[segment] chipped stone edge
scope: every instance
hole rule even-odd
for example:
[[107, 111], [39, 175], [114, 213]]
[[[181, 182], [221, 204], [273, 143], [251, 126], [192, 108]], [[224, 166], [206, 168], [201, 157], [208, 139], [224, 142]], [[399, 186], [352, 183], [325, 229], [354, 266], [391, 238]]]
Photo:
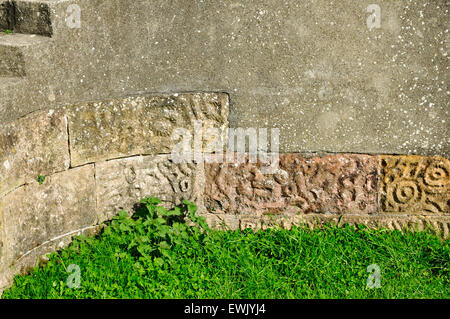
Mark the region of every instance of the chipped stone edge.
[[437, 216], [433, 217], [425, 216], [402, 216], [358, 215], [322, 214], [300, 214], [290, 217], [281, 215], [275, 217], [263, 216], [257, 220], [252, 216], [248, 214], [244, 215], [218, 214], [210, 213], [202, 214], [213, 228], [227, 230], [238, 230], [251, 229], [255, 231], [259, 230], [263, 230], [274, 227], [278, 227], [290, 229], [294, 226], [306, 226], [311, 229], [320, 228], [327, 224], [339, 226], [350, 225], [364, 225], [371, 229], [383, 229], [403, 231], [407, 230], [412, 231], [422, 231], [428, 228], [435, 232], [444, 239], [448, 239], [450, 234], [450, 216]]
[[73, 237], [81, 235], [92, 235], [98, 233], [102, 226], [100, 225], [92, 225], [63, 234], [50, 239], [25, 253], [11, 265], [2, 267], [0, 275], [0, 297], [5, 289], [7, 289], [12, 283], [14, 278], [17, 274], [24, 273], [24, 270], [28, 270], [38, 266], [40, 262], [45, 262], [47, 259], [47, 255], [53, 252], [66, 247], [72, 242]]

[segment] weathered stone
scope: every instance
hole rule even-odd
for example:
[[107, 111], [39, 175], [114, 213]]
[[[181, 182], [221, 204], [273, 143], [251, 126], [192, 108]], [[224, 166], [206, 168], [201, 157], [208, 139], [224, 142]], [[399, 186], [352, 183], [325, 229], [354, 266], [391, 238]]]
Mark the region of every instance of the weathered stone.
[[37, 34], [47, 36], [51, 36], [53, 32], [52, 27], [51, 18], [51, 14], [49, 4], [44, 2], [38, 1], [16, 1], [14, 7], [14, 32], [21, 33]]
[[38, 112], [22, 118], [0, 128], [0, 197], [17, 187], [35, 180], [40, 175], [50, 175], [56, 172], [66, 170], [70, 165], [68, 142], [67, 126], [64, 110], [59, 110], [55, 111], [51, 110], [50, 111]]
[[132, 97], [104, 102], [82, 104], [72, 108], [69, 112], [69, 124], [71, 155], [71, 159], [74, 166], [96, 161], [135, 155], [151, 155], [171, 153], [174, 146], [181, 141], [171, 139], [175, 129], [182, 128], [187, 129], [193, 136], [194, 120], [201, 120], [203, 132], [210, 128], [218, 128], [223, 139], [228, 122], [228, 95], [219, 93], [199, 93], [197, 94], [180, 94]]
[[[293, 226], [306, 225], [312, 229], [322, 226], [326, 224], [342, 226], [346, 224], [353, 225], [364, 225], [372, 229], [380, 229], [399, 230], [422, 231], [426, 229], [434, 230], [440, 235], [445, 238], [449, 238], [450, 222], [450, 218], [445, 216], [434, 217], [426, 216], [399, 216], [361, 215], [343, 215], [321, 214], [301, 214], [296, 216], [263, 216], [262, 218], [256, 219], [251, 215], [238, 216], [238, 224], [240, 229], [250, 228], [254, 230], [265, 229], [272, 227], [281, 227], [289, 229]], [[229, 226], [228, 220], [224, 220], [224, 224], [231, 229], [235, 229], [236, 221]]]
[[332, 216], [328, 215], [324, 216], [319, 216], [300, 216], [300, 223], [306, 223], [312, 226], [319, 224], [326, 224], [328, 223], [342, 225], [348, 224], [356, 226], [357, 225], [365, 225], [372, 229], [378, 229], [383, 228], [391, 230], [399, 230], [422, 231], [426, 229], [430, 229], [436, 231], [445, 238], [448, 238], [450, 226], [450, 218], [446, 217], [404, 216], [359, 216], [344, 215], [342, 216]]
[[[42, 47], [48, 45], [49, 38], [41, 36], [26, 34], [13, 33], [11, 34], [6, 34], [0, 37], [0, 78], [13, 78], [8, 81], [14, 81], [14, 78], [22, 78], [28, 76], [28, 72], [31, 68], [27, 65], [30, 60], [29, 56], [30, 50], [42, 49]], [[13, 110], [3, 109], [2, 111], [6, 114]], [[36, 59], [39, 59], [39, 56], [35, 56]], [[12, 90], [13, 86], [9, 88]], [[1, 114], [3, 118], [3, 114]]]
[[364, 225], [372, 229], [380, 229], [420, 231], [427, 229], [433, 230], [445, 238], [448, 238], [450, 234], [450, 218], [446, 216], [405, 216], [363, 215], [347, 215], [325, 214], [301, 214], [289, 216], [285, 215], [264, 215], [259, 218], [255, 218], [253, 214], [229, 215], [207, 214], [207, 220], [211, 227], [218, 229], [249, 229], [257, 230], [278, 227], [289, 229], [294, 226], [305, 225], [312, 229], [326, 225], [326, 224], [343, 226], [347, 224], [355, 226], [358, 225]]
[[432, 215], [450, 214], [450, 161], [444, 157], [438, 156], [431, 157], [413, 156], [380, 156], [380, 182], [379, 186], [380, 210], [382, 214], [393, 213]]
[[203, 214], [199, 214], [205, 218], [208, 224], [211, 228], [218, 229], [227, 230], [229, 229], [234, 230], [241, 229], [240, 216], [232, 214], [216, 214], [213, 212], [206, 212]]
[[171, 161], [167, 155], [161, 155], [157, 156], [142, 156], [109, 161], [96, 164], [97, 205], [98, 209], [98, 215], [101, 222], [109, 219], [118, 214], [122, 209], [131, 212], [134, 205], [138, 203], [143, 197], [152, 196], [159, 197], [167, 208], [180, 204], [183, 199], [194, 201], [201, 210], [202, 204], [202, 195], [204, 184], [203, 169], [202, 164], [190, 164], [184, 163], [176, 164]]
[[0, 31], [10, 30], [13, 29], [13, 22], [14, 9], [11, 2], [9, 1], [0, 1]]
[[100, 226], [90, 226], [75, 230], [65, 235], [56, 237], [32, 249], [13, 264], [3, 268], [0, 267], [0, 297], [3, 290], [7, 288], [12, 282], [15, 275], [22, 274], [29, 274], [29, 271], [39, 264], [39, 262], [48, 260], [47, 255], [50, 253], [63, 248], [72, 242], [73, 237], [83, 234], [87, 236], [92, 235], [98, 232]]
[[205, 169], [206, 180], [205, 193], [205, 206], [207, 211], [223, 214], [252, 214], [256, 219], [265, 214], [274, 215], [282, 214], [294, 216], [298, 213], [337, 213], [372, 214], [377, 212], [377, 158], [373, 156], [361, 155], [342, 155], [308, 158], [303, 157], [297, 154], [281, 154], [279, 168], [276, 174], [263, 175], [261, 171], [262, 163], [250, 163], [247, 156], [244, 164], [234, 164], [230, 163], [220, 164], [206, 164]]
[[23, 33], [36, 34], [48, 36], [52, 35], [51, 13], [48, 3], [37, 1], [21, 1], [1, 0], [0, 3], [0, 32], [8, 29], [18, 33]]
[[[14, 42], [15, 36], [10, 35], [0, 38], [0, 75], [3, 77], [23, 77], [26, 75], [25, 64], [22, 48], [14, 45], [9, 44]], [[5, 43], [8, 41], [9, 43]]]
[[94, 165], [89, 165], [48, 176], [41, 186], [37, 181], [19, 188], [0, 199], [0, 208], [4, 221], [6, 262], [3, 263], [10, 266], [37, 247], [60, 236], [64, 236], [69, 233], [95, 224], [96, 220]]

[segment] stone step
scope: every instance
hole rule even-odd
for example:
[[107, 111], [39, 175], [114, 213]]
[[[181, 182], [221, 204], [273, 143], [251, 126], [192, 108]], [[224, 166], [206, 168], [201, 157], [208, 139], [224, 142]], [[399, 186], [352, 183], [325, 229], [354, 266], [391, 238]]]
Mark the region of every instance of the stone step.
[[30, 0], [24, 1], [0, 0], [0, 31], [3, 31], [7, 29], [12, 30], [17, 33], [36, 34], [51, 37], [53, 33], [51, 18], [51, 12], [50, 5], [53, 1]]
[[33, 50], [39, 49], [39, 46], [46, 45], [51, 41], [48, 37], [36, 35], [12, 33], [14, 34], [8, 34], [0, 35], [0, 77], [22, 77], [26, 76], [26, 66], [27, 56], [33, 54]]

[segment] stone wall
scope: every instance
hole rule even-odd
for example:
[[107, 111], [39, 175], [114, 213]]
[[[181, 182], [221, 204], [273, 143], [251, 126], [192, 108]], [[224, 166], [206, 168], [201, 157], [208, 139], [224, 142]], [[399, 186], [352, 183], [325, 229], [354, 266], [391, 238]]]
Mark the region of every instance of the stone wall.
[[[104, 100], [144, 92], [165, 92], [220, 91], [229, 92], [233, 106], [230, 111], [230, 127], [280, 127], [280, 151], [285, 152], [336, 152], [378, 154], [409, 154], [450, 156], [448, 86], [449, 4], [447, 0], [338, 0], [270, 0], [248, 1], [212, 0], [207, 1], [173, 0], [16, 0], [15, 4], [25, 22], [15, 27], [13, 34], [0, 37], [0, 65], [11, 60], [13, 51], [18, 58], [10, 62], [22, 70], [13, 80], [7, 64], [8, 79], [3, 81], [0, 73], [0, 125], [37, 110], [80, 101]], [[380, 26], [372, 28], [367, 22], [374, 13], [369, 9], [375, 3], [380, 9]], [[80, 25], [74, 23], [76, 11], [79, 7]]]
[[[159, 196], [168, 207], [186, 199], [194, 200], [213, 227], [258, 229], [276, 225], [287, 227], [302, 222], [312, 226], [318, 223], [364, 223], [371, 227], [422, 229], [429, 225], [448, 237], [450, 224], [450, 163], [448, 81], [448, 22], [449, 2], [445, 0], [366, 0], [236, 1], [220, 0], [202, 1], [180, 0], [0, 0], [0, 32], [11, 28], [12, 34], [0, 33], [0, 289], [8, 284], [15, 273], [35, 264], [39, 256], [66, 245], [74, 234], [95, 231], [96, 227], [123, 209], [130, 210], [135, 202], [147, 195]], [[262, 162], [255, 162], [241, 149], [243, 162], [176, 162], [171, 153], [179, 141], [171, 138], [174, 131], [181, 128], [192, 134], [218, 129], [218, 139], [230, 145], [226, 128], [259, 130], [279, 128], [279, 167], [273, 174], [267, 174]], [[373, 4], [380, 9], [379, 26], [369, 25]], [[190, 143], [207, 153], [212, 141], [195, 139]], [[36, 179], [39, 175], [47, 177], [41, 185]]]
[[309, 225], [338, 222], [344, 224], [365, 224], [371, 227], [380, 227], [400, 230], [406, 228], [413, 230], [423, 229], [428, 225], [437, 230], [446, 237], [449, 235], [450, 219], [450, 161], [444, 157], [400, 156], [345, 154], [318, 156], [306, 156], [298, 154], [281, 154], [278, 173], [266, 175], [261, 172], [261, 163], [227, 164], [206, 164], [205, 171], [206, 178], [204, 196], [204, 205], [216, 227], [223, 221], [234, 229], [250, 227], [256, 229], [277, 225], [289, 228], [294, 224], [305, 223]]
[[[195, 201], [212, 227], [259, 229], [277, 225], [290, 228], [294, 224], [306, 223], [312, 227], [318, 223], [365, 224], [371, 227], [384, 227], [392, 229], [424, 229], [428, 225], [448, 237], [450, 224], [450, 160], [440, 156], [405, 156], [350, 154], [314, 154], [282, 153], [279, 157], [279, 165], [272, 175], [261, 170], [263, 163], [251, 161], [249, 155], [243, 154], [243, 162], [210, 163], [206, 162], [175, 163], [170, 152], [178, 141], [171, 139], [175, 129], [182, 128], [193, 134], [196, 121], [202, 121], [203, 134], [210, 128], [216, 128], [223, 138], [229, 125], [229, 96], [225, 93], [182, 93], [166, 95], [146, 95], [80, 104], [33, 113], [3, 126], [0, 131], [0, 287], [5, 287], [16, 273], [36, 264], [39, 257], [69, 243], [73, 235], [94, 231], [100, 223], [110, 219], [121, 210], [132, 211], [133, 205], [143, 197], [152, 195], [160, 197], [166, 206], [173, 206], [185, 199]], [[43, 183], [36, 181], [39, 175], [46, 177]]]
[[[91, 229], [116, 215], [122, 209], [129, 211], [143, 197], [153, 195], [160, 197], [167, 205], [180, 204], [183, 199], [189, 199], [202, 205], [202, 196], [204, 184], [204, 170], [202, 164], [175, 163], [170, 159], [171, 147], [174, 143], [171, 139], [172, 130], [182, 127], [192, 132], [194, 120], [202, 120], [206, 129], [213, 126], [223, 131], [228, 123], [228, 95], [223, 93], [199, 93], [132, 97], [95, 103], [85, 103], [68, 107], [35, 112], [0, 128], [0, 289], [9, 283], [13, 274], [35, 264], [36, 258], [66, 244], [72, 236]], [[39, 175], [47, 177], [41, 185], [37, 180]]]

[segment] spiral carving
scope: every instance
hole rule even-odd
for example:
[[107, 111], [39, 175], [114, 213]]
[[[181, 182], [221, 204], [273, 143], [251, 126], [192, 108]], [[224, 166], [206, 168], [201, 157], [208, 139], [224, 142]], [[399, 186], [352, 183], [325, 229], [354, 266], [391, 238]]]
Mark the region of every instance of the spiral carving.
[[427, 185], [435, 187], [443, 187], [449, 184], [450, 180], [450, 168], [447, 162], [441, 161], [433, 163], [426, 168], [424, 176], [424, 181]]
[[399, 182], [389, 186], [388, 189], [388, 194], [394, 198], [397, 203], [406, 205], [412, 202], [420, 200], [421, 193], [419, 188], [417, 184], [413, 181], [399, 181]]
[[382, 212], [389, 213], [399, 213], [420, 214], [424, 215], [431, 214], [450, 214], [450, 209], [449, 205], [450, 199], [450, 161], [445, 158], [438, 156], [431, 157], [415, 156], [382, 156], [380, 160], [381, 174], [381, 195], [380, 204]]

